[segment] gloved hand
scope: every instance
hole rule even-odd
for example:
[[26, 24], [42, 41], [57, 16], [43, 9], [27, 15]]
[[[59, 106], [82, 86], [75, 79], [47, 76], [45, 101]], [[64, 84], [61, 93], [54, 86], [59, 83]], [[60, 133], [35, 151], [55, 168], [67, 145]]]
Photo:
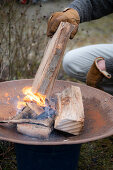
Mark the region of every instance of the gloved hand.
[[86, 80], [86, 84], [93, 87], [99, 88], [99, 86], [98, 86], [101, 81], [102, 80], [104, 76], [108, 78], [109, 80], [111, 77], [111, 75], [106, 71], [105, 62], [104, 58], [103, 57], [99, 57], [95, 59], [94, 62], [91, 67], [87, 74]]
[[48, 21], [47, 36], [51, 37], [56, 31], [61, 21], [64, 22], [68, 22], [74, 25], [75, 25], [75, 28], [72, 32], [70, 38], [72, 39], [75, 35], [78, 29], [78, 25], [80, 21], [80, 19], [79, 15], [77, 11], [71, 8], [67, 9], [62, 12], [59, 12], [53, 13], [49, 20]]

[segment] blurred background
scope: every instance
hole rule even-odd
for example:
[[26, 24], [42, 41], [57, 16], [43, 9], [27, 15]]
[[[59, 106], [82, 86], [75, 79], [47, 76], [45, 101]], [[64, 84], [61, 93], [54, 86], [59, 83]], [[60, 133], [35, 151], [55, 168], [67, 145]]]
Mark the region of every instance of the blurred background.
[[[46, 46], [49, 39], [46, 35], [47, 23], [48, 18], [50, 17], [51, 13], [62, 10], [68, 6], [68, 4], [72, 2], [72, 0], [25, 0], [0, 0], [0, 82], [4, 81], [29, 78], [34, 78], [35, 75], [43, 55]], [[113, 43], [113, 14], [97, 20], [80, 24], [78, 33], [73, 40], [69, 40], [65, 53], [70, 50], [80, 47], [92, 44], [107, 43]], [[85, 169], [89, 170], [93, 168], [99, 170], [109, 170], [113, 169], [113, 135], [111, 137], [82, 145], [79, 164], [79, 170]], [[0, 141], [0, 170], [16, 170], [16, 157], [13, 143], [8, 142]], [[77, 81], [77, 80], [66, 75], [61, 67], [58, 77], [58, 79], [68, 80], [73, 81]]]

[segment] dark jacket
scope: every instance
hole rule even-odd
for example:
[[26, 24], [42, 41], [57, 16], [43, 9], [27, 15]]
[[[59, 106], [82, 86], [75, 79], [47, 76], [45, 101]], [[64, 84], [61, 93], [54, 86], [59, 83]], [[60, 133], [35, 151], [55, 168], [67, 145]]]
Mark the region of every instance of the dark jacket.
[[80, 16], [80, 22], [83, 22], [92, 20], [100, 18], [111, 13], [113, 13], [113, 0], [76, 0], [72, 2], [69, 6], [69, 8], [72, 8], [77, 10]]
[[[113, 13], [113, 0], [76, 0], [72, 2], [69, 6], [69, 8], [72, 8], [78, 11], [80, 18], [80, 22], [83, 22], [92, 20], [100, 18], [111, 13]], [[113, 77], [113, 58], [111, 58], [106, 60], [106, 68], [108, 72], [112, 75], [112, 79]]]

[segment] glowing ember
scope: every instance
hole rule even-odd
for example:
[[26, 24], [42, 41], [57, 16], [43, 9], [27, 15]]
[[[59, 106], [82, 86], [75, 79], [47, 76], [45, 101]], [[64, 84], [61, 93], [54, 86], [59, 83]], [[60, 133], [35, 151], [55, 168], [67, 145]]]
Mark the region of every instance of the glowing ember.
[[20, 96], [17, 96], [18, 99], [20, 99]]
[[26, 95], [23, 100], [26, 102], [34, 102], [41, 106], [47, 106], [45, 104], [45, 100], [46, 96], [39, 93], [34, 93], [36, 94], [32, 93], [31, 88], [32, 87], [26, 87], [24, 88], [23, 89], [23, 93]]

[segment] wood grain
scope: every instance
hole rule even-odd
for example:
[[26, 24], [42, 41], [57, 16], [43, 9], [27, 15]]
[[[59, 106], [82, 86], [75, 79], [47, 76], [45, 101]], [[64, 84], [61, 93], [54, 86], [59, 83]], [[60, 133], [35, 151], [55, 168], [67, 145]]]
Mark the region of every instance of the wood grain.
[[32, 92], [36, 93], [37, 92], [38, 92], [47, 96], [49, 96], [51, 92], [54, 85], [55, 80], [58, 74], [61, 64], [64, 53], [66, 46], [68, 40], [72, 31], [73, 31], [74, 27], [73, 25], [67, 22], [61, 22], [58, 28], [58, 29], [52, 38], [49, 42], [46, 48], [43, 59], [42, 60], [32, 85]]
[[72, 86], [59, 93], [57, 95], [58, 100], [57, 107], [57, 111], [58, 115], [56, 117], [54, 128], [58, 130], [59, 130], [70, 133], [76, 135], [78, 135], [80, 132], [84, 124], [84, 110], [83, 105], [81, 92], [79, 87], [73, 86]]

